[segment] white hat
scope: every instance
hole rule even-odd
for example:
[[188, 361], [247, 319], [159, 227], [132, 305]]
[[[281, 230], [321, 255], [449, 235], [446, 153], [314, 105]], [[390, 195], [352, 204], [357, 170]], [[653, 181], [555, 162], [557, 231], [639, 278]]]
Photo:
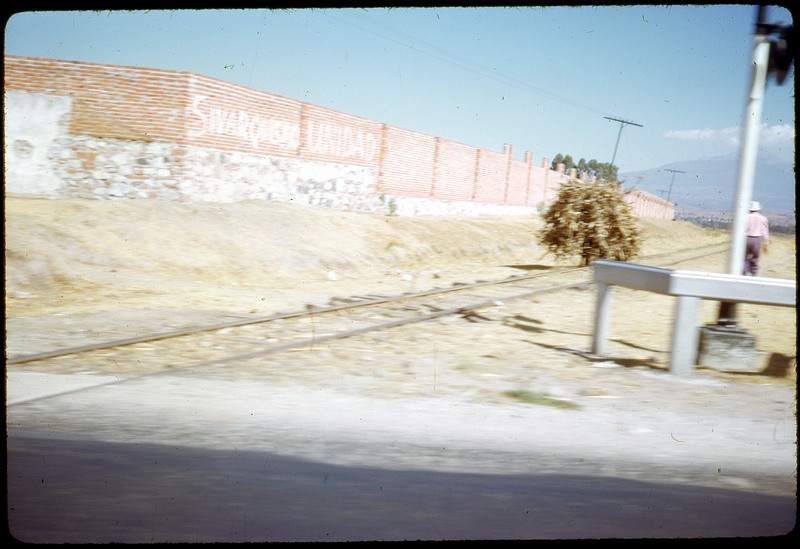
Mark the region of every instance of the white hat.
[[757, 201], [752, 201], [750, 205], [750, 211], [759, 211], [761, 208], [760, 203]]

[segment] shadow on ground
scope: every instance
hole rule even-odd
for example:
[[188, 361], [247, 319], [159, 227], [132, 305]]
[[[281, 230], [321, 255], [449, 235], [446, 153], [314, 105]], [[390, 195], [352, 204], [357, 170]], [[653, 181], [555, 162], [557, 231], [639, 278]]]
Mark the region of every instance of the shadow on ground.
[[508, 264], [506, 265], [502, 265], [502, 267], [511, 268], [527, 271], [538, 271], [551, 270], [555, 268], [555, 267], [551, 265], [535, 264], [524, 264], [514, 265]]
[[[341, 466], [278, 455], [267, 451], [246, 451], [54, 438], [42, 435], [8, 437], [8, 529], [17, 540], [33, 543], [303, 541], [631, 538], [654, 537], [723, 537], [785, 534], [794, 524], [796, 506], [794, 497], [673, 483], [648, 476], [649, 482], [595, 475], [589, 462], [579, 467], [587, 472], [537, 474], [536, 458], [530, 455], [532, 474], [485, 474], [419, 470], [392, 470], [374, 466]], [[411, 448], [393, 448], [394, 452], [415, 451]]]

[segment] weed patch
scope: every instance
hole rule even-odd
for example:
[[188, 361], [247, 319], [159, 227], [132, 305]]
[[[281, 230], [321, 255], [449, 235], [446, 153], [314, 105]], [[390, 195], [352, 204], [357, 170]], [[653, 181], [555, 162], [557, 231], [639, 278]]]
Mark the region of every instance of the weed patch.
[[572, 402], [557, 398], [541, 393], [524, 390], [510, 390], [503, 393], [506, 396], [525, 403], [550, 406], [568, 409], [575, 409], [580, 408], [580, 406]]

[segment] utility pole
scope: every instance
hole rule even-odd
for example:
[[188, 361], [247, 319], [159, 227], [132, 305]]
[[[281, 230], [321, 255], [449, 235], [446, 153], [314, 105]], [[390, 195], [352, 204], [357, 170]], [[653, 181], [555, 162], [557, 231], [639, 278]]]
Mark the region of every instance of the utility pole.
[[667, 197], [667, 201], [670, 201], [670, 198], [673, 186], [675, 175], [675, 173], [687, 173], [679, 170], [669, 169], [664, 170], [667, 171], [672, 172], [672, 177], [670, 186], [669, 191]]
[[[748, 203], [751, 199], [756, 165], [759, 135], [758, 135], [767, 80], [770, 54], [770, 42], [769, 37], [773, 30], [771, 26], [766, 24], [766, 6], [758, 6], [751, 68], [751, 84], [749, 90], [742, 137], [741, 152], [738, 170], [733, 222], [731, 229], [731, 244], [729, 255], [728, 274], [737, 275], [742, 273], [746, 239], [745, 233], [748, 213]], [[736, 316], [736, 304], [732, 302], [721, 302], [718, 317], [717, 325], [735, 327], [737, 323]]]
[[[729, 275], [742, 275], [745, 253], [747, 216], [753, 188], [758, 145], [758, 135], [765, 91], [768, 76], [774, 74], [778, 85], [782, 84], [793, 62], [793, 27], [766, 23], [766, 6], [757, 6], [757, 22], [755, 28], [753, 53], [751, 63], [751, 79], [746, 108], [737, 181], [728, 270]], [[757, 362], [754, 336], [737, 325], [736, 302], [721, 301], [719, 308], [717, 323], [702, 327], [699, 340], [698, 363], [708, 365], [715, 364], [728, 370], [751, 369]], [[777, 40], [770, 39], [773, 34], [778, 34]]]
[[626, 125], [631, 125], [639, 127], [643, 127], [642, 125], [637, 123], [617, 118], [609, 117], [603, 117], [606, 119], [613, 121], [620, 122], [620, 128], [617, 139], [615, 147], [613, 156], [611, 161], [611, 165], [613, 168], [615, 160], [620, 139], [622, 131]]

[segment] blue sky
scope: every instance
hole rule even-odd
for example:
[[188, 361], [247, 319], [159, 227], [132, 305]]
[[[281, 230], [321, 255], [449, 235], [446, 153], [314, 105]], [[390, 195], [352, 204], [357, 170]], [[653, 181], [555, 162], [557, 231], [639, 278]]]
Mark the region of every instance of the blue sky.
[[[689, 6], [355, 9], [128, 11], [84, 12], [26, 12], [14, 14], [6, 23], [5, 54], [189, 71], [482, 148], [501, 151], [505, 142], [513, 145], [516, 159], [531, 151], [537, 163], [558, 153], [610, 162], [621, 125], [603, 117], [625, 118], [644, 127], [626, 126], [622, 133], [615, 162], [623, 172], [659, 167], [669, 163], [736, 153], [748, 92], [756, 10], [752, 5]], [[761, 148], [787, 161], [794, 158], [794, 74], [780, 87], [771, 79], [764, 100]], [[789, 10], [771, 6], [768, 22], [793, 23]]]

